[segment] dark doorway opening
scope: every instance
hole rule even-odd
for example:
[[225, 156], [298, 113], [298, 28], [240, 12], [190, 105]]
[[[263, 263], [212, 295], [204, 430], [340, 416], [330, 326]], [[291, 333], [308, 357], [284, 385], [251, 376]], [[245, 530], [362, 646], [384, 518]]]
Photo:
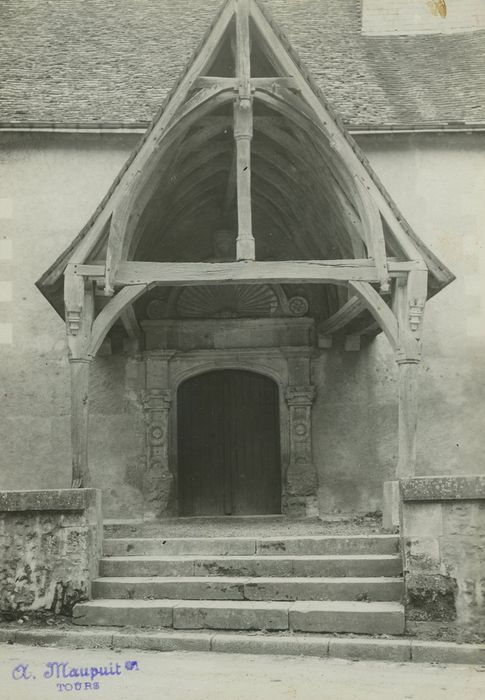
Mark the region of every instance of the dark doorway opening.
[[184, 382], [178, 389], [178, 476], [179, 507], [181, 515], [244, 515], [281, 513], [281, 476], [279, 404], [278, 387], [271, 379], [256, 373], [240, 370], [217, 370], [198, 375]]

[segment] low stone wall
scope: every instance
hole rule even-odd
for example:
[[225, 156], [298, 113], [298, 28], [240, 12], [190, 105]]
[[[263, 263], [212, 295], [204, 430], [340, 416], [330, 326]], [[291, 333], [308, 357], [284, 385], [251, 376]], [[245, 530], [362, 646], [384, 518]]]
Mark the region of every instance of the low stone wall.
[[101, 491], [94, 489], [65, 489], [61, 490], [17, 491], [0, 491], [0, 617], [9, 618], [21, 611], [34, 610], [46, 610], [69, 615], [75, 602], [89, 598], [91, 581], [97, 574], [102, 542]]
[[485, 476], [457, 477], [445, 476], [405, 479], [400, 482], [401, 527], [404, 561], [406, 597], [406, 625], [409, 632], [453, 633], [457, 639], [482, 638], [485, 633]]

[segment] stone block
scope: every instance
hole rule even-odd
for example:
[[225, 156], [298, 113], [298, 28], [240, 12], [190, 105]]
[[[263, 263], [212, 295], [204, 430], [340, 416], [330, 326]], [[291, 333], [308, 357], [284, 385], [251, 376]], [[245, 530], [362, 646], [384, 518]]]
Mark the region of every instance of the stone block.
[[437, 538], [443, 533], [443, 524], [442, 503], [411, 503], [407, 502], [403, 504], [403, 521], [402, 525], [403, 529], [402, 533], [402, 537]]
[[232, 557], [197, 559], [194, 560], [194, 572], [196, 576], [242, 576], [246, 577], [257, 576], [291, 576], [293, 573], [293, 560], [290, 558], [286, 558], [266, 556], [260, 557], [257, 556], [236, 558]]
[[188, 538], [131, 538], [109, 539], [104, 542], [104, 552], [106, 556], [114, 556], [173, 555], [181, 556], [192, 555], [236, 556], [251, 555], [255, 553], [255, 540], [251, 538]]
[[231, 579], [219, 577], [175, 577], [169, 578], [161, 577], [145, 579], [133, 577], [125, 578], [112, 577], [98, 579], [93, 582], [92, 590], [94, 598], [123, 599], [171, 599], [194, 600], [245, 600], [244, 585], [247, 580], [243, 578]]
[[411, 640], [411, 660], [419, 663], [468, 664], [485, 665], [485, 645], [465, 644], [461, 644], [441, 642], [417, 641]]
[[485, 500], [483, 501], [465, 501], [449, 503], [444, 504], [443, 513], [443, 533], [446, 535], [480, 535], [485, 536]]
[[0, 491], [0, 511], [73, 511], [83, 511], [96, 504], [99, 498], [98, 489], [47, 489], [40, 490]]
[[366, 555], [346, 556], [337, 555], [326, 557], [311, 556], [303, 557], [295, 557], [293, 564], [293, 576], [337, 577], [341, 576], [364, 577], [399, 576], [402, 572], [402, 562], [400, 556], [385, 555], [379, 556]]
[[172, 627], [174, 601], [152, 600], [104, 600], [102, 601], [91, 601], [75, 605], [73, 612], [73, 623], [79, 625], [112, 626], [157, 627]]
[[270, 655], [311, 656], [323, 658], [328, 657], [329, 639], [320, 635], [316, 638], [308, 635], [275, 636], [271, 638], [253, 635], [241, 635], [217, 633], [212, 636], [212, 651], [223, 653], [264, 654]]
[[383, 483], [383, 529], [392, 532], [398, 531], [400, 524], [400, 504], [401, 502], [399, 481], [389, 481]]
[[248, 602], [240, 603], [236, 601], [232, 604], [221, 601], [188, 601], [178, 604], [174, 609], [173, 623], [174, 629], [215, 629], [238, 630], [288, 630], [288, 605], [284, 603], [267, 602]]
[[27, 645], [36, 646], [87, 648], [110, 648], [112, 640], [112, 633], [103, 630], [91, 629], [61, 630], [56, 631], [49, 628], [27, 629], [20, 629], [13, 627], [0, 630], [0, 642], [10, 642]]
[[326, 601], [324, 602], [301, 602], [295, 603], [290, 607], [289, 614], [290, 629], [294, 631], [309, 632], [327, 632], [369, 634], [391, 634], [396, 635], [404, 633], [404, 608], [396, 603], [367, 603], [344, 601]]
[[133, 576], [192, 576], [194, 573], [194, 561], [190, 559], [181, 559], [166, 557], [129, 557], [123, 558], [110, 557], [101, 559], [99, 571], [101, 576], [124, 576], [128, 577]]
[[1, 585], [2, 594], [0, 603], [3, 609], [18, 611], [48, 609], [55, 612], [69, 615], [76, 603], [89, 598], [91, 579], [97, 571], [101, 547], [102, 532], [100, 492], [94, 489], [61, 489], [61, 490], [2, 492], [1, 499], [4, 510], [0, 512], [0, 530], [2, 534], [0, 557], [4, 563]]
[[162, 632], [142, 633], [138, 632], [130, 633], [115, 632], [112, 637], [112, 643], [114, 648], [162, 651], [200, 651], [207, 652], [211, 650], [211, 635], [207, 633], [190, 632], [190, 633], [167, 631]]
[[339, 658], [365, 660], [377, 660], [384, 661], [405, 662], [411, 660], [411, 640], [371, 639], [336, 638], [330, 640], [329, 651], [329, 656], [333, 658]]
[[456, 619], [456, 597], [458, 588], [456, 580], [451, 577], [439, 574], [413, 573], [406, 574], [405, 580], [406, 584], [406, 619], [416, 621], [440, 620], [450, 622]]
[[406, 567], [409, 570], [414, 572], [419, 571], [430, 573], [439, 573], [441, 560], [440, 557], [440, 541], [436, 538], [429, 538], [411, 537], [404, 539], [404, 548]]
[[485, 499], [485, 475], [477, 475], [475, 476], [446, 476], [418, 477], [401, 480], [401, 490], [403, 501], [425, 501], [468, 500]]
[[394, 554], [399, 552], [399, 537], [390, 535], [358, 535], [356, 536], [322, 536], [275, 538], [264, 538], [256, 541], [256, 554], [261, 555], [321, 555], [384, 554]]
[[321, 600], [360, 600], [381, 601], [388, 600], [401, 601], [403, 594], [403, 581], [398, 578], [353, 578], [349, 577], [331, 578], [309, 578], [305, 579], [288, 577], [279, 579], [273, 578], [254, 579], [244, 585], [244, 597], [248, 600], [284, 600], [291, 601], [304, 600], [308, 601]]

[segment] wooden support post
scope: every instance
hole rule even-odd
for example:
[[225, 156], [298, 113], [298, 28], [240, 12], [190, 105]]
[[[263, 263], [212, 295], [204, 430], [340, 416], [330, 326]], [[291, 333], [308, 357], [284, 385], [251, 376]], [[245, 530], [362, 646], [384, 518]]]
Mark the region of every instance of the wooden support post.
[[417, 439], [418, 409], [418, 390], [421, 358], [422, 336], [422, 323], [425, 304], [427, 296], [427, 270], [416, 270], [409, 273], [407, 280], [396, 280], [394, 304], [398, 322], [399, 340], [399, 346], [396, 353], [396, 360], [399, 366], [399, 415], [398, 438], [398, 455], [397, 478], [414, 477], [416, 469]]
[[416, 443], [418, 412], [418, 402], [417, 397], [419, 369], [419, 361], [414, 361], [398, 359], [399, 371], [399, 405], [398, 428], [398, 455], [397, 478], [414, 477], [416, 462]]
[[72, 458], [72, 488], [88, 488], [91, 484], [91, 478], [88, 463], [88, 422], [89, 418], [88, 407], [88, 391], [90, 358], [70, 358], [71, 392], [71, 436]]
[[66, 325], [69, 355], [71, 382], [71, 436], [72, 458], [72, 488], [85, 488], [90, 486], [91, 480], [88, 464], [88, 399], [89, 365], [92, 358], [88, 353], [94, 314], [94, 291], [93, 282], [86, 280], [82, 275], [76, 274], [74, 265], [68, 265], [65, 274], [64, 294], [66, 314]]
[[250, 45], [249, 22], [249, 5], [248, 0], [236, 0], [236, 33], [237, 39], [236, 62], [236, 72], [239, 88], [234, 107], [234, 136], [236, 143], [236, 161], [237, 183], [238, 215], [237, 260], [255, 260], [255, 243], [252, 231], [251, 191], [251, 142], [253, 134], [253, 119], [250, 77]]

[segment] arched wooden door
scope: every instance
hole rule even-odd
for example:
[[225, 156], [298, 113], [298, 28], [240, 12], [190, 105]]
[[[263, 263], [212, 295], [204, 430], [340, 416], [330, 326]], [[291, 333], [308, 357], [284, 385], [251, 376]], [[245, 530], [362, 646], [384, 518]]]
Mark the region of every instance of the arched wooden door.
[[281, 512], [281, 478], [278, 386], [270, 379], [254, 372], [238, 370], [218, 370], [195, 376], [182, 384], [178, 391], [178, 490], [181, 515], [201, 515], [272, 514]]

